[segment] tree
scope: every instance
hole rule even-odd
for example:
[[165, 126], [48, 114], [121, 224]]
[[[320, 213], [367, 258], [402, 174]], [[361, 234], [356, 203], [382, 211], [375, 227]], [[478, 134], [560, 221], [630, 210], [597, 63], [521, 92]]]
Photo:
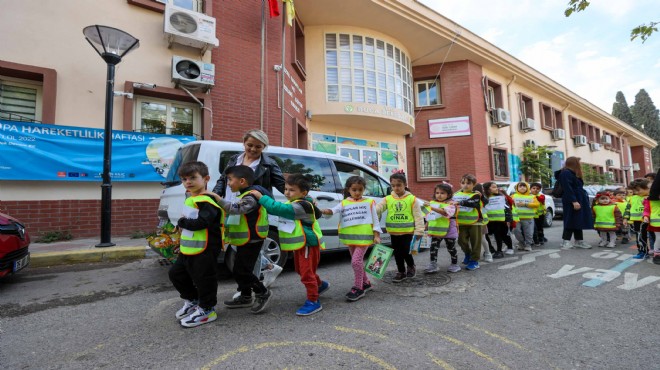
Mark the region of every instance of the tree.
[[[646, 134], [653, 139], [660, 142], [660, 120], [659, 111], [655, 106], [648, 93], [642, 88], [635, 97], [635, 102], [631, 110], [633, 120], [635, 124], [641, 126]], [[660, 146], [656, 146], [652, 151], [653, 168], [658, 168], [660, 163]]]
[[552, 173], [550, 161], [550, 155], [554, 152], [546, 146], [540, 146], [528, 145], [523, 148], [520, 169], [525, 177], [526, 181], [531, 182], [537, 181], [543, 184], [550, 184]]
[[[631, 41], [635, 40], [639, 36], [643, 44], [653, 33], [658, 31], [657, 26], [660, 22], [651, 21], [648, 24], [644, 23], [632, 29], [630, 35]], [[580, 12], [586, 9], [591, 3], [587, 0], [570, 0], [567, 7], [564, 12], [565, 16], [568, 17], [575, 12]]]
[[613, 103], [612, 114], [613, 116], [630, 125], [636, 128], [641, 131], [641, 127], [635, 126], [631, 112], [628, 104], [624, 95], [620, 90], [616, 94], [616, 100], [614, 104]]

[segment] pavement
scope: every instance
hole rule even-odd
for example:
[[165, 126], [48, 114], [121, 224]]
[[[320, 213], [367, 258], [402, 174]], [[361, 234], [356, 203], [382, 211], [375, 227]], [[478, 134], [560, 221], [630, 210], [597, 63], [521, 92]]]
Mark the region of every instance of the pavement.
[[44, 267], [60, 265], [103, 262], [114, 261], [128, 261], [132, 260], [143, 259], [150, 251], [144, 238], [138, 239], [134, 239], [127, 237], [114, 237], [110, 240], [116, 246], [99, 248], [94, 246], [100, 242], [99, 238], [76, 239], [50, 243], [31, 243], [29, 247], [30, 255], [30, 267]]

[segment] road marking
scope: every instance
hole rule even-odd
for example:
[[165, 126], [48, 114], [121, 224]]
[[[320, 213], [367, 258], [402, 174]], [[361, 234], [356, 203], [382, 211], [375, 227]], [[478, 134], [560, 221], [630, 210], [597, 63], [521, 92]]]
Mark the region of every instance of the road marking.
[[603, 274], [599, 273], [590, 280], [582, 284], [583, 286], [592, 287], [597, 287], [601, 285], [606, 282], [610, 281], [617, 277], [626, 269], [634, 265], [640, 261], [630, 258], [607, 270], [596, 270], [599, 271], [603, 271]]
[[648, 276], [638, 281], [638, 274], [634, 273], [630, 273], [626, 272], [624, 276], [624, 284], [618, 286], [616, 287], [625, 290], [632, 290], [655, 282], [660, 280], [660, 277], [656, 276]]
[[456, 369], [444, 361], [438, 358], [434, 357], [431, 353], [427, 353], [427, 356], [430, 357], [431, 361], [432, 361], [446, 370], [454, 370]]
[[500, 369], [508, 369], [508, 367], [495, 361], [492, 357], [480, 351], [475, 347], [458, 339], [442, 334], [431, 331], [423, 328], [419, 328], [419, 331], [439, 337], [454, 344], [465, 348], [469, 351], [482, 358], [495, 365]]
[[283, 342], [267, 342], [254, 345], [252, 347], [244, 346], [240, 347], [235, 350], [226, 353], [200, 368], [206, 370], [218, 365], [234, 355], [241, 353], [246, 353], [253, 350], [257, 350], [265, 348], [289, 346], [306, 346], [321, 347], [338, 351], [351, 354], [356, 354], [373, 363], [385, 369], [392, 370], [396, 370], [396, 367], [377, 357], [366, 352], [342, 345], [328, 342], [310, 341], [294, 342], [287, 341]]
[[359, 334], [369, 336], [377, 337], [377, 338], [389, 340], [390, 338], [386, 335], [378, 333], [375, 333], [359, 329], [347, 328], [348, 327], [334, 326], [335, 330], [342, 332]]
[[529, 254], [523, 255], [520, 261], [501, 266], [497, 269], [509, 269], [520, 266], [526, 264], [534, 262], [536, 258], [544, 255], [549, 255], [560, 251], [557, 249], [550, 249], [548, 250], [544, 250], [536, 252], [533, 252]]
[[572, 269], [576, 266], [574, 265], [565, 265], [560, 268], [560, 270], [553, 274], [547, 275], [548, 277], [555, 278], [560, 278], [576, 274], [578, 274], [593, 270], [595, 269], [588, 267], [582, 267], [574, 270]]

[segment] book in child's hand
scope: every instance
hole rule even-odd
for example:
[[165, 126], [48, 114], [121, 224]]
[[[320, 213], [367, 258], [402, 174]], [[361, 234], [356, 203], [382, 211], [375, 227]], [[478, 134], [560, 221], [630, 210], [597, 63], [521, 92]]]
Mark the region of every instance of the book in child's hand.
[[393, 253], [393, 249], [388, 247], [381, 244], [376, 244], [372, 249], [370, 256], [369, 256], [365, 265], [365, 271], [378, 279], [382, 279], [384, 275], [388, 265]]
[[414, 235], [411, 241], [410, 248], [410, 254], [415, 255], [419, 252], [422, 240], [422, 237], [420, 236]]

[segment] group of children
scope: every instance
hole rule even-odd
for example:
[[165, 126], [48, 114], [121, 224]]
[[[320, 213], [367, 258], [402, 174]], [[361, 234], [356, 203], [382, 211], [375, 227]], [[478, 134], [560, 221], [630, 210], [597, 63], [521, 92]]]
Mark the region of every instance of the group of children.
[[621, 236], [621, 244], [627, 244], [631, 238], [631, 233], [634, 234], [638, 253], [632, 258], [637, 259], [652, 258], [654, 264], [660, 264], [660, 243], [656, 238], [655, 232], [660, 230], [660, 178], [651, 173], [642, 178], [633, 180], [626, 189], [622, 188], [599, 192], [593, 200], [592, 211], [594, 218], [594, 227], [599, 233], [601, 240], [598, 245], [601, 247], [614, 248], [617, 237]]
[[[280, 247], [284, 252], [293, 252], [295, 269], [306, 289], [306, 301], [295, 313], [304, 317], [323, 310], [318, 296], [329, 289], [329, 283], [319, 277], [317, 269], [324, 243], [318, 219], [324, 215], [340, 214], [338, 232], [340, 241], [349, 248], [354, 274], [353, 286], [346, 295], [347, 301], [357, 301], [372, 287], [364, 268], [364, 256], [368, 248], [380, 242], [380, 219], [384, 214], [387, 231], [390, 235], [397, 272], [392, 281], [396, 283], [416, 276], [416, 266], [411, 252], [414, 241], [426, 234], [431, 237], [430, 263], [424, 272], [430, 274], [439, 271], [437, 260], [440, 246], [444, 242], [451, 259], [448, 271], [454, 273], [461, 270], [455, 245], [457, 240], [465, 256], [462, 263], [468, 271], [478, 269], [484, 245], [484, 259], [488, 261], [515, 253], [511, 233], [518, 240], [518, 250], [529, 251], [547, 241], [543, 235], [544, 197], [540, 192], [542, 184], [521, 182], [516, 184], [515, 193], [510, 196], [493, 182], [478, 184], [475, 175], [466, 174], [461, 179], [461, 189], [455, 193], [450, 184], [444, 182], [436, 186], [431, 201], [422, 201], [409, 192], [405, 175], [402, 171], [392, 174], [389, 181], [393, 191], [379, 202], [364, 197], [366, 182], [360, 175], [347, 178], [344, 191], [345, 199], [332, 209], [320, 210], [308, 195], [312, 184], [303, 174], [291, 174], [286, 179], [284, 194], [288, 201], [284, 203], [275, 201], [268, 190], [254, 184], [254, 173], [249, 166], [239, 165], [228, 168], [225, 173], [231, 191], [240, 194], [234, 201], [228, 201], [205, 189], [210, 178], [207, 166], [201, 162], [189, 162], [179, 168], [179, 177], [190, 196], [186, 199], [183, 214], [177, 225], [181, 232], [180, 254], [169, 273], [170, 279], [184, 301], [176, 316], [183, 327], [195, 327], [218, 319], [215, 309], [217, 302], [216, 256], [225, 244], [237, 246], [233, 272], [240, 293], [223, 303], [228, 308], [250, 308], [252, 313], [260, 313], [266, 309], [273, 295], [254, 272], [263, 242], [269, 231], [268, 214], [277, 216]], [[641, 258], [648, 256], [647, 234], [655, 241], [653, 231], [660, 230], [660, 184], [654, 183], [649, 196], [648, 180], [635, 180], [630, 187], [633, 194], [626, 203], [619, 193], [599, 195], [593, 207], [597, 229], [601, 234], [601, 246], [614, 247], [615, 231], [630, 221], [636, 234]], [[656, 245], [654, 260], [660, 261], [660, 247]], [[626, 229], [622, 227], [623, 241], [627, 238]], [[495, 246], [490, 241], [489, 234], [495, 238]]]

